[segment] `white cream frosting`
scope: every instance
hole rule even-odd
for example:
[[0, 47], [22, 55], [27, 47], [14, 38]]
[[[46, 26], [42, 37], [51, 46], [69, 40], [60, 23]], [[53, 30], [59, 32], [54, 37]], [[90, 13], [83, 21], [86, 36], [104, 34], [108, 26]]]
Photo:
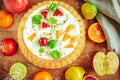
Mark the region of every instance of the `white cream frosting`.
[[[33, 54], [42, 59], [48, 60], [52, 60], [55, 58], [52, 58], [49, 54], [50, 52], [48, 51], [48, 47], [42, 47], [46, 50], [45, 51], [44, 53], [40, 53], [39, 50], [40, 49], [39, 40], [41, 36], [44, 36], [43, 33], [47, 33], [50, 32], [51, 27], [43, 29], [39, 28], [41, 27], [37, 25], [35, 25], [36, 29], [34, 30], [32, 26], [32, 16], [36, 15], [34, 14], [39, 14], [41, 10], [45, 9], [50, 5], [46, 5], [44, 6], [43, 6], [37, 9], [31, 13], [26, 21], [25, 26], [23, 33], [23, 35], [24, 41], [27, 47]], [[58, 7], [63, 11], [64, 15], [63, 16], [59, 16], [55, 17], [58, 21], [57, 22], [58, 24], [63, 22], [66, 18], [67, 15], [68, 17], [68, 18], [67, 22], [62, 25], [57, 25], [56, 29], [52, 34], [52, 36], [51, 34], [52, 39], [56, 39], [56, 30], [59, 30], [65, 31], [65, 30], [68, 26], [68, 25], [72, 24], [76, 27], [74, 29], [69, 32], [69, 33], [73, 38], [73, 36], [77, 36], [79, 39], [80, 35], [80, 26], [78, 22], [74, 16], [68, 11], [64, 8], [60, 6]], [[63, 34], [62, 34], [58, 41], [58, 42], [57, 46], [53, 49], [51, 49], [51, 51], [54, 50], [58, 50], [60, 51], [62, 55], [61, 58], [62, 58], [68, 55], [73, 52], [78, 43], [79, 42], [75, 42], [73, 43], [74, 47], [75, 48], [64, 48], [66, 44], [67, 45], [69, 43], [70, 39], [69, 39], [65, 41], [60, 40], [62, 39], [65, 33]], [[28, 40], [28, 36], [34, 33], [35, 33], [36, 33], [36, 35], [34, 39], [32, 41]]]

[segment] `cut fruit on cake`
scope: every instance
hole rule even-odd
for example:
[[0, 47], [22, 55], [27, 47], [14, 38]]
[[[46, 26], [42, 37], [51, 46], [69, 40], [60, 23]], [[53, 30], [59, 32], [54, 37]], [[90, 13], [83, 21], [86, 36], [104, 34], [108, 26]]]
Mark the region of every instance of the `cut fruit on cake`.
[[98, 52], [94, 55], [93, 62], [93, 67], [96, 73], [101, 76], [105, 75], [114, 74], [117, 72], [119, 65], [119, 59], [115, 52], [111, 51], [110, 51], [106, 54], [103, 52]]
[[25, 14], [21, 20], [18, 30], [18, 43], [21, 45], [19, 46], [24, 56], [32, 63], [37, 66], [44, 68], [48, 68], [52, 69], [64, 67], [76, 60], [81, 54], [85, 45], [85, 26], [83, 21], [81, 17], [75, 9], [67, 4], [61, 1], [44, 1], [35, 5], [29, 10]]

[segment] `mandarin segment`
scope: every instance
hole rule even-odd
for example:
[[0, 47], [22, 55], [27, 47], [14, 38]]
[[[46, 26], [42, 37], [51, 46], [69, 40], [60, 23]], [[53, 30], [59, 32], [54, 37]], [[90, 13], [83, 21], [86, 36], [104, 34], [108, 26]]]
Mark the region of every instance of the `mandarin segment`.
[[65, 32], [69, 32], [74, 29], [74, 25], [72, 24], [71, 24], [66, 28]]
[[62, 30], [57, 30], [56, 33], [56, 39], [58, 39], [62, 34], [63, 33]]
[[36, 33], [31, 34], [29, 37], [28, 35], [28, 40], [32, 41], [36, 35]]
[[70, 43], [66, 45], [65, 48], [74, 48], [74, 47], [72, 43]]
[[62, 41], [64, 41], [70, 38], [71, 38], [70, 34], [66, 33], [63, 38]]
[[78, 41], [78, 40], [77, 36], [73, 36], [70, 41], [70, 42], [74, 42]]

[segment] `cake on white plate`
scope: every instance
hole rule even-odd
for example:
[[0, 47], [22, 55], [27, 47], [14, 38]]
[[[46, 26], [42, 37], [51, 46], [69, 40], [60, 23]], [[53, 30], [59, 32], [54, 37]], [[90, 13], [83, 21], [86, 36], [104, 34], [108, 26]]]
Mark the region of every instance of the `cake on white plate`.
[[84, 23], [82, 19], [75, 9], [67, 4], [61, 1], [44, 1], [35, 5], [25, 13], [20, 22], [18, 30], [18, 42], [20, 46], [20, 48], [24, 56], [33, 64], [42, 68], [48, 68], [52, 69], [64, 67], [69, 64], [76, 60], [80, 55], [82, 52], [85, 45], [85, 29]]

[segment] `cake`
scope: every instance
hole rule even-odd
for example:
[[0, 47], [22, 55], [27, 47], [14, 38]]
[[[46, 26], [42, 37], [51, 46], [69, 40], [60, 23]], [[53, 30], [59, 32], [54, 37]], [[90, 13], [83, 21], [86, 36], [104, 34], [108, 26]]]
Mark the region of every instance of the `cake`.
[[75, 9], [66, 3], [65, 3], [61, 1], [44, 1], [35, 5], [26, 12], [22, 18], [20, 22], [18, 30], [18, 34], [17, 34], [19, 46], [22, 52], [26, 59], [30, 61], [33, 64], [42, 68], [46, 68], [53, 69], [64, 67], [76, 60], [81, 54], [84, 48], [85, 44], [85, 26], [83, 21], [81, 17]]

